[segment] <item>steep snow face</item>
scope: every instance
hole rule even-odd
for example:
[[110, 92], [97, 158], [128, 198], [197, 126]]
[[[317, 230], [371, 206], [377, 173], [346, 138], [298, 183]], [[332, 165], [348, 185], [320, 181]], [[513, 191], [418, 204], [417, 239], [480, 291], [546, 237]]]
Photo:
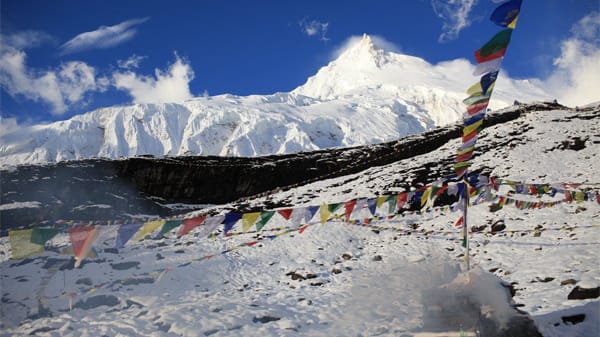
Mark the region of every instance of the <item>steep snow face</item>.
[[[472, 74], [475, 67], [463, 58], [433, 65], [418, 57], [388, 52], [377, 48], [372, 39], [365, 34], [360, 41], [346, 49], [338, 58], [319, 70], [315, 76], [310, 77], [306, 83], [292, 91], [295, 93], [326, 100], [344, 99], [366, 93], [370, 96], [378, 96], [392, 98], [409, 109], [426, 112], [436, 126], [446, 125], [460, 119], [465, 107], [461, 102], [466, 96], [465, 90], [480, 79]], [[494, 110], [512, 104], [515, 99], [529, 101], [549, 97], [538, 86], [530, 82], [506, 80], [496, 87], [489, 107]]]
[[[197, 98], [185, 102], [165, 104], [140, 104], [99, 109], [67, 120], [45, 125], [11, 128], [0, 133], [0, 167], [97, 157], [116, 158], [143, 155], [167, 156], [188, 155], [252, 156], [298, 152], [335, 147], [372, 144], [391, 140], [455, 122], [460, 119], [464, 111], [465, 89], [479, 79], [470, 76], [474, 67], [465, 60], [456, 60], [432, 65], [420, 58], [385, 51], [376, 47], [369, 36], [365, 35], [361, 40], [348, 48], [336, 59], [321, 69], [303, 85], [288, 93], [246, 96], [224, 95]], [[504, 80], [497, 85], [490, 108], [499, 108], [511, 104], [514, 100], [529, 101], [548, 97], [535, 83], [520, 81]]]

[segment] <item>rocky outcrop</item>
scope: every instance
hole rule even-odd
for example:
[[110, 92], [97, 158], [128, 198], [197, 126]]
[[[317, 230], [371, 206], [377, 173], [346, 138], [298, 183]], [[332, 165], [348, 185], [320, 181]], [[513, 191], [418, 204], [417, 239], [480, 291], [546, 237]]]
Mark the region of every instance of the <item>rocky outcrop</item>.
[[[6, 208], [0, 212], [1, 221], [4, 229], [23, 224], [47, 220], [70, 219], [118, 219], [138, 214], [150, 214], [165, 216], [185, 212], [191, 209], [166, 207], [165, 204], [218, 204], [230, 202], [240, 198], [318, 180], [360, 172], [370, 167], [385, 165], [433, 151], [461, 135], [462, 125], [457, 124], [386, 143], [348, 148], [341, 148], [301, 153], [250, 158], [209, 156], [203, 157], [168, 157], [158, 158], [147, 156], [117, 160], [94, 159], [37, 166], [21, 166], [9, 171], [2, 171], [0, 175], [2, 186], [2, 205], [34, 200], [38, 203], [32, 208]], [[507, 122], [518, 118], [529, 111], [565, 108], [552, 102], [519, 106], [502, 113], [491, 114], [484, 122], [485, 127]], [[440, 158], [439, 163], [440, 170], [433, 172], [427, 167], [420, 171], [411, 172], [414, 176], [412, 181], [402, 181], [408, 186], [424, 183], [452, 173], [452, 158]]]

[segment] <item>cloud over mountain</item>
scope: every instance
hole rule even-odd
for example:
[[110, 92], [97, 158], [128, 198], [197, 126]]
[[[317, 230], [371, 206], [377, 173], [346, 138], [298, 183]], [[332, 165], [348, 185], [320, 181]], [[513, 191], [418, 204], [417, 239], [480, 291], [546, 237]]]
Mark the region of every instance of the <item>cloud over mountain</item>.
[[170, 65], [167, 71], [162, 71], [159, 69], [155, 69], [155, 77], [140, 75], [131, 71], [123, 72], [117, 72], [113, 74], [113, 84], [117, 89], [125, 91], [132, 97], [134, 103], [156, 103], [179, 102], [189, 99], [193, 97], [190, 92], [189, 83], [194, 77], [194, 73], [190, 64], [176, 55], [176, 59], [174, 63]]
[[554, 64], [557, 68], [547, 80], [548, 88], [551, 91], [562, 101], [567, 104], [574, 105], [589, 103], [595, 101], [599, 101], [598, 87], [600, 87], [600, 45], [600, 12], [595, 11], [584, 17], [571, 28], [571, 35], [566, 39], [561, 42], [561, 52], [560, 56], [554, 59]]

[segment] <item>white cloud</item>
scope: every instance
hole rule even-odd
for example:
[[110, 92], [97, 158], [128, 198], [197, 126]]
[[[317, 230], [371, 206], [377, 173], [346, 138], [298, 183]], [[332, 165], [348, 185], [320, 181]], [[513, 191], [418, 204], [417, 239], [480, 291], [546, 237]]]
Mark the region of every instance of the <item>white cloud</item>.
[[10, 36], [2, 41], [14, 43], [16, 45], [2, 45], [0, 52], [0, 86], [12, 97], [21, 96], [34, 101], [39, 101], [52, 105], [52, 114], [59, 115], [68, 110], [68, 105], [83, 101], [87, 92], [106, 90], [105, 86], [101, 83], [96, 82], [95, 75], [95, 69], [83, 62], [73, 61], [62, 64], [56, 69], [42, 71], [29, 68], [26, 64], [27, 53], [17, 47], [33, 46], [46, 38], [41, 35], [37, 35], [37, 39], [30, 35], [18, 33]]
[[18, 124], [16, 118], [4, 118], [0, 116], [0, 137], [2, 137], [12, 133], [19, 130]]
[[572, 106], [585, 104], [593, 102], [600, 101], [600, 96], [598, 88], [600, 88], [600, 45], [600, 12], [592, 12], [583, 18], [571, 28], [571, 37], [561, 42], [561, 55], [554, 60], [554, 64], [557, 68], [546, 81], [550, 91], [556, 96], [561, 103]]
[[62, 54], [69, 54], [83, 51], [91, 49], [98, 49], [109, 48], [125, 42], [133, 37], [138, 31], [133, 27], [148, 20], [150, 18], [146, 17], [147, 18], [134, 19], [128, 20], [112, 26], [100, 26], [96, 31], [85, 32], [78, 35], [61, 46]]
[[[384, 37], [376, 35], [367, 35], [371, 40], [373, 44], [376, 48], [381, 49], [387, 52], [402, 53], [401, 48], [394, 43], [385, 39]], [[333, 52], [331, 58], [334, 59], [338, 58], [340, 55], [348, 49], [357, 44], [363, 39], [363, 36], [359, 36], [355, 35], [348, 38], [337, 48]]]
[[140, 56], [133, 54], [135, 55], [130, 56], [127, 60], [117, 60], [117, 64], [119, 68], [128, 69], [138, 68], [140, 62], [145, 58], [147, 57], [143, 56]]
[[469, 15], [472, 9], [476, 4], [478, 0], [432, 0], [431, 3], [434, 11], [437, 16], [443, 20], [442, 33], [439, 38], [439, 42], [444, 42], [455, 39], [457, 38], [460, 31], [470, 25]]
[[190, 65], [176, 55], [176, 59], [174, 63], [170, 65], [167, 71], [155, 70], [155, 77], [139, 75], [130, 71], [124, 72], [117, 72], [113, 74], [113, 85], [117, 88], [121, 90], [127, 91], [132, 98], [134, 103], [155, 103], [180, 102], [192, 97], [189, 87], [189, 83], [194, 77], [194, 73]]
[[330, 40], [326, 36], [329, 24], [328, 22], [321, 22], [314, 20], [308, 21], [308, 18], [303, 18], [299, 23], [303, 33], [309, 36], [319, 36], [319, 40], [326, 41]]
[[25, 31], [21, 31], [8, 35], [4, 35], [0, 36], [3, 46], [9, 46], [18, 49], [23, 49], [39, 47], [45, 44], [53, 44], [57, 41], [50, 35], [44, 32], [40, 31], [30, 30]]

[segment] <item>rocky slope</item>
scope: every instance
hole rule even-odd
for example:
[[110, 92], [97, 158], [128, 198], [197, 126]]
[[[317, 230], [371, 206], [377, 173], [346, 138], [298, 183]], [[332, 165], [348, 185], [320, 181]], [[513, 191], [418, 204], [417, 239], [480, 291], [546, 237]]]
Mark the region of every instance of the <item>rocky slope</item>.
[[[411, 159], [432, 152], [460, 136], [461, 124], [456, 124], [408, 137], [396, 141], [372, 145], [251, 158], [225, 157], [141, 157], [117, 160], [93, 159], [42, 165], [26, 165], [1, 172], [2, 208], [0, 212], [3, 228], [31, 222], [52, 219], [124, 219], [138, 215], [155, 215], [164, 216], [177, 214], [210, 204], [219, 204], [258, 194], [272, 192], [276, 189], [359, 172], [369, 168]], [[403, 179], [395, 178], [382, 187], [381, 194], [392, 188], [410, 187], [435, 180], [452, 173], [451, 168], [453, 157], [450, 153], [435, 161], [407, 169], [401, 169]], [[534, 111], [566, 108], [554, 103], [535, 103], [527, 105], [515, 106], [489, 115], [485, 122], [484, 127], [510, 122]], [[518, 142], [514, 136], [509, 142]], [[500, 143], [491, 146], [504, 146]]]

